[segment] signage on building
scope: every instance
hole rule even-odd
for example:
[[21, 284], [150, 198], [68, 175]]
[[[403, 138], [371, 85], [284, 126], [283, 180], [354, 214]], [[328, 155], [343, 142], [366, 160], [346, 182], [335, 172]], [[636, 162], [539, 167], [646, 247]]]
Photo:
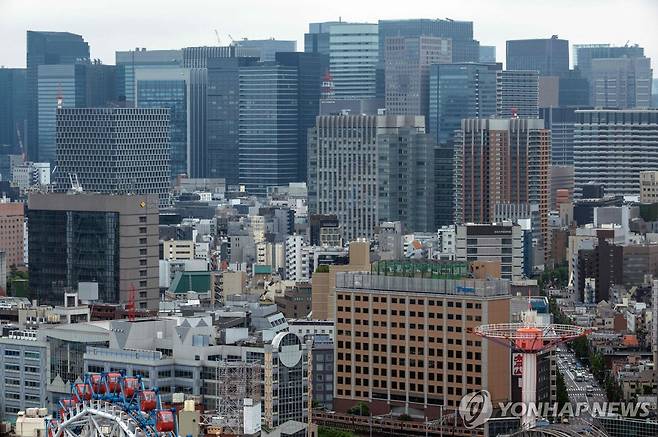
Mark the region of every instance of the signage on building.
[[523, 373], [523, 354], [521, 353], [513, 353], [512, 356], [512, 376], [514, 376], [521, 377]]
[[486, 225], [476, 225], [474, 226], [467, 226], [467, 236], [491, 236], [493, 235], [498, 236], [500, 235], [505, 236], [511, 236], [512, 232], [513, 226]]

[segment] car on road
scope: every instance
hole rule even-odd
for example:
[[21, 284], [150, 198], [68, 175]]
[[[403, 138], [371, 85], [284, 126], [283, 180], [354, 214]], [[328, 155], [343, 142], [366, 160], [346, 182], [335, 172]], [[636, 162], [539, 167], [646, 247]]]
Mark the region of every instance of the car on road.
[[593, 394], [594, 390], [594, 389], [592, 385], [587, 385], [586, 388], [586, 393], [589, 394]]

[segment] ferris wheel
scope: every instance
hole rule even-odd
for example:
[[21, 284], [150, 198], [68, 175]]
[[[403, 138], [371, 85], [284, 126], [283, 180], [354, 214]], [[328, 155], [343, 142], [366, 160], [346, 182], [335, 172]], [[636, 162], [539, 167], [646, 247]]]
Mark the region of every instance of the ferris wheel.
[[117, 371], [99, 374], [90, 373], [85, 375], [84, 382], [71, 385], [71, 397], [60, 401], [56, 419], [47, 420], [46, 425], [48, 437], [178, 437], [175, 409], [163, 409], [158, 390], [146, 388], [140, 377], [127, 377]]

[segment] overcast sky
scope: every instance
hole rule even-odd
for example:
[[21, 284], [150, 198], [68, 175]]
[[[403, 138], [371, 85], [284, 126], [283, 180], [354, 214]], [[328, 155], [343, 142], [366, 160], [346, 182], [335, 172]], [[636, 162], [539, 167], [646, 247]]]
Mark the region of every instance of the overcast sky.
[[105, 64], [114, 64], [114, 51], [143, 47], [150, 49], [169, 49], [200, 45], [217, 45], [214, 29], [219, 31], [222, 45], [229, 43], [229, 37], [256, 39], [273, 37], [298, 40], [298, 50], [303, 50], [303, 35], [309, 23], [333, 20], [375, 22], [379, 19], [406, 18], [448, 18], [474, 21], [475, 38], [483, 45], [497, 45], [497, 60], [504, 61], [506, 39], [551, 37], [555, 33], [573, 43], [608, 43], [623, 45], [629, 40], [644, 47], [646, 55], [653, 59], [654, 71], [658, 54], [658, 0], [356, 0], [48, 0], [0, 0], [0, 66], [25, 67], [26, 30], [68, 31], [82, 35], [90, 45], [92, 58], [100, 58]]

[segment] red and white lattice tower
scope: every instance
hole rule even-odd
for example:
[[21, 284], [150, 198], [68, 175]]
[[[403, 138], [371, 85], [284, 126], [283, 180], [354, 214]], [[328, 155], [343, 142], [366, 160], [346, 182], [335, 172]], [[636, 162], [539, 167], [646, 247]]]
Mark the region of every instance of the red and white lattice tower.
[[[524, 316], [524, 322], [518, 323], [496, 324], [482, 325], [473, 329], [472, 333], [508, 347], [522, 353], [523, 360], [522, 375], [522, 401], [527, 407], [536, 402], [537, 376], [537, 354], [561, 344], [592, 333], [592, 329], [573, 325], [553, 324], [544, 325], [537, 322], [536, 311], [528, 311]], [[526, 415], [521, 418], [521, 429], [529, 429], [535, 426], [536, 419], [531, 408], [526, 408]]]

